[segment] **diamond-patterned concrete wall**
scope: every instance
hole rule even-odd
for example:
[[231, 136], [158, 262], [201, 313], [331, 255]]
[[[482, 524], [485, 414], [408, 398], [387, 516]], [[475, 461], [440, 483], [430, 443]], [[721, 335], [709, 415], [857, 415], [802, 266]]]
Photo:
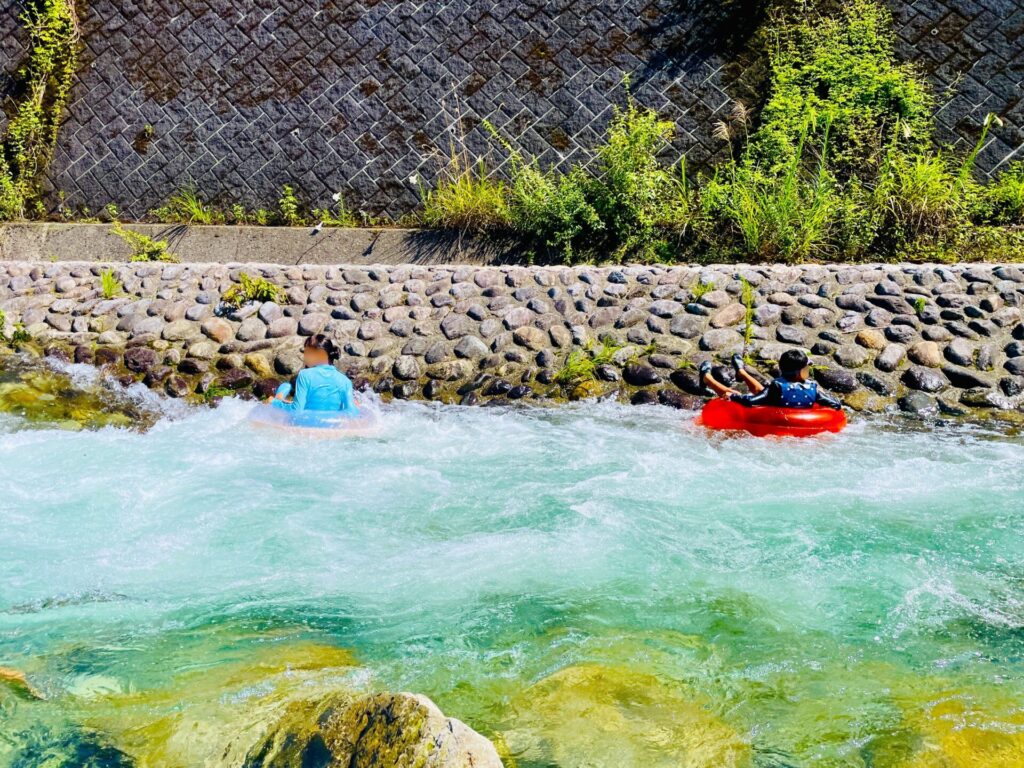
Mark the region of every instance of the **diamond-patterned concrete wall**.
[[937, 114], [940, 139], [962, 146], [965, 151], [977, 141], [983, 121], [989, 112], [998, 114], [1005, 124], [992, 130], [989, 140], [979, 156], [978, 167], [987, 174], [1013, 159], [1024, 159], [1024, 0], [920, 0], [911, 3], [890, 1], [899, 42], [897, 51], [905, 59], [914, 62], [931, 82], [940, 105]]
[[[710, 135], [718, 112], [729, 109], [731, 96], [747, 100], [761, 73], [744, 46], [760, 19], [764, 2], [681, 0], [444, 0], [440, 2], [396, 2], [392, 0], [89, 0], [83, 27], [87, 50], [50, 179], [71, 204], [97, 209], [110, 202], [141, 215], [179, 188], [192, 183], [202, 194], [254, 206], [273, 206], [284, 183], [292, 183], [316, 204], [326, 205], [335, 191], [369, 211], [399, 214], [415, 206], [419, 194], [409, 177], [429, 179], [443, 167], [452, 142], [498, 166], [504, 159], [480, 123], [485, 119], [544, 163], [572, 163], [602, 135], [614, 104], [623, 102], [622, 75], [630, 73], [636, 97], [678, 123], [678, 150], [686, 151], [691, 165], [705, 164], [722, 146]], [[938, 115], [943, 139], [973, 142], [985, 113], [995, 111], [1005, 119], [980, 157], [983, 170], [996, 168], [1024, 144], [1021, 94], [1024, 71], [1024, 0], [892, 2], [902, 55], [918, 62], [936, 85], [942, 105]], [[0, 13], [0, 71], [9, 70], [17, 39], [6, 32], [17, 12]], [[18, 8], [20, 0], [0, 0], [4, 7]]]

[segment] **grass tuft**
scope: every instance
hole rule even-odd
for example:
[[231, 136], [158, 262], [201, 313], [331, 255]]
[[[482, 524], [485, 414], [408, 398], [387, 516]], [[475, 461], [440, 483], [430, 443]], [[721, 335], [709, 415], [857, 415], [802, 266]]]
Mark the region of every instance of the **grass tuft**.
[[285, 292], [281, 287], [263, 278], [254, 278], [243, 272], [239, 276], [239, 283], [229, 288], [221, 297], [221, 301], [224, 305], [235, 308], [239, 308], [248, 303], [255, 302], [272, 302], [283, 303]]

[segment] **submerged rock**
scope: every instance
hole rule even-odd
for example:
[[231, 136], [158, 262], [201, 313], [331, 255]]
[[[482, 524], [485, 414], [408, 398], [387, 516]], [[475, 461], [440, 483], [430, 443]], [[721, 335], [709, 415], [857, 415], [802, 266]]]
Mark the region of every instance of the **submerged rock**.
[[19, 417], [23, 422], [17, 426], [54, 427], [64, 429], [100, 428], [108, 426], [146, 428], [156, 421], [158, 414], [149, 411], [118, 388], [111, 377], [99, 373], [94, 380], [72, 380], [69, 376], [42, 363], [11, 355], [4, 358], [0, 368], [0, 414], [7, 413]]
[[0, 684], [7, 687], [20, 697], [28, 699], [41, 699], [45, 697], [29, 682], [26, 675], [22, 672], [13, 668], [0, 666]]
[[363, 768], [396, 768], [400, 766], [423, 768], [501, 768], [502, 764], [495, 747], [485, 738], [457, 719], [446, 717], [431, 700], [421, 695], [381, 693], [354, 698], [340, 695], [314, 707], [298, 706], [291, 708], [265, 738], [250, 751], [244, 762], [245, 768], [327, 768], [331, 766], [359, 766]]
[[679, 684], [647, 672], [617, 665], [583, 664], [560, 670], [527, 689], [513, 704], [512, 730], [502, 733], [509, 748], [525, 765], [557, 765], [561, 768], [620, 768], [624, 766], [642, 766], [646, 768], [747, 768], [751, 763], [751, 749], [740, 734], [709, 710], [706, 703]]

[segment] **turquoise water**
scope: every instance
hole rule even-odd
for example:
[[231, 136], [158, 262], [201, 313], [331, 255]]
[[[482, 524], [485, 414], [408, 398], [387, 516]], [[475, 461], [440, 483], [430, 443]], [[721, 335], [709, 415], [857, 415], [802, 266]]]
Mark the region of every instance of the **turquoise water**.
[[709, 436], [672, 409], [587, 404], [548, 411], [396, 404], [383, 410], [379, 437], [348, 440], [293, 438], [247, 424], [248, 404], [227, 400], [215, 409], [174, 407], [148, 432], [109, 428], [96, 431], [22, 430], [16, 417], [0, 417], [0, 665], [23, 671], [44, 700], [0, 692], [0, 765], [94, 764], [116, 764], [114, 746], [142, 765], [216, 764], [238, 729], [231, 717], [271, 721], [282, 700], [338, 687], [421, 691], [495, 741], [511, 766], [1024, 766], [1024, 439], [965, 426], [931, 429], [860, 420], [840, 436], [800, 441]]

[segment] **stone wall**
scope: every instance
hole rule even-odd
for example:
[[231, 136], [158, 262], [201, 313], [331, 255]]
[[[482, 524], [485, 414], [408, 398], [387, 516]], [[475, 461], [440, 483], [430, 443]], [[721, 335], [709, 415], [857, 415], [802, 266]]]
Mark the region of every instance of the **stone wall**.
[[[324, 330], [345, 350], [338, 364], [360, 384], [387, 395], [471, 404], [491, 400], [551, 401], [611, 395], [625, 401], [693, 407], [699, 403], [695, 366], [705, 359], [725, 362], [733, 352], [747, 352], [766, 372], [787, 348], [805, 348], [812, 354], [819, 382], [855, 409], [958, 413], [968, 408], [1019, 409], [1024, 401], [1024, 272], [1017, 266], [756, 266], [577, 268], [450, 266], [324, 266], [54, 263], [0, 262], [0, 305], [10, 327], [20, 321], [41, 350], [111, 367], [119, 375], [139, 379], [176, 397], [208, 393], [215, 387], [264, 396], [301, 368], [300, 346], [305, 336]], [[218, 317], [218, 300], [243, 272], [267, 278], [285, 289], [280, 303], [252, 304]], [[588, 356], [599, 338], [622, 347], [590, 377], [561, 382], [558, 375], [572, 352]], [[110, 268], [123, 285], [124, 294], [105, 300], [100, 292], [100, 273]], [[745, 280], [754, 289], [750, 324], [741, 298]], [[719, 366], [718, 376], [732, 380], [728, 366]]]
[[[588, 0], [452, 0], [426, 3], [354, 0], [92, 0], [85, 4], [83, 62], [52, 172], [52, 184], [66, 192], [68, 203], [97, 210], [110, 201], [139, 216], [188, 183], [227, 201], [272, 207], [284, 183], [294, 183], [321, 206], [338, 190], [367, 210], [400, 214], [418, 203], [413, 174], [429, 179], [444, 163], [452, 141], [464, 136], [472, 154], [494, 147], [480, 123], [486, 118], [545, 164], [571, 163], [604, 132], [613, 104], [623, 101], [622, 76], [630, 73], [636, 97], [678, 124], [678, 147], [697, 168], [723, 148], [712, 136], [713, 122], [734, 97], [749, 101], [763, 69], [747, 50], [748, 37], [763, 19], [764, 0], [631, 0], [615, 3]], [[973, 143], [985, 114], [994, 110], [1005, 120], [980, 156], [980, 168], [990, 171], [1024, 145], [1024, 114], [1021, 107], [1024, 0], [935, 0], [891, 3], [902, 55], [922, 67], [941, 97], [938, 118], [942, 139]], [[13, 69], [19, 44], [14, 22], [23, 0], [0, 0], [0, 71]], [[10, 90], [0, 79], [0, 102]]]

